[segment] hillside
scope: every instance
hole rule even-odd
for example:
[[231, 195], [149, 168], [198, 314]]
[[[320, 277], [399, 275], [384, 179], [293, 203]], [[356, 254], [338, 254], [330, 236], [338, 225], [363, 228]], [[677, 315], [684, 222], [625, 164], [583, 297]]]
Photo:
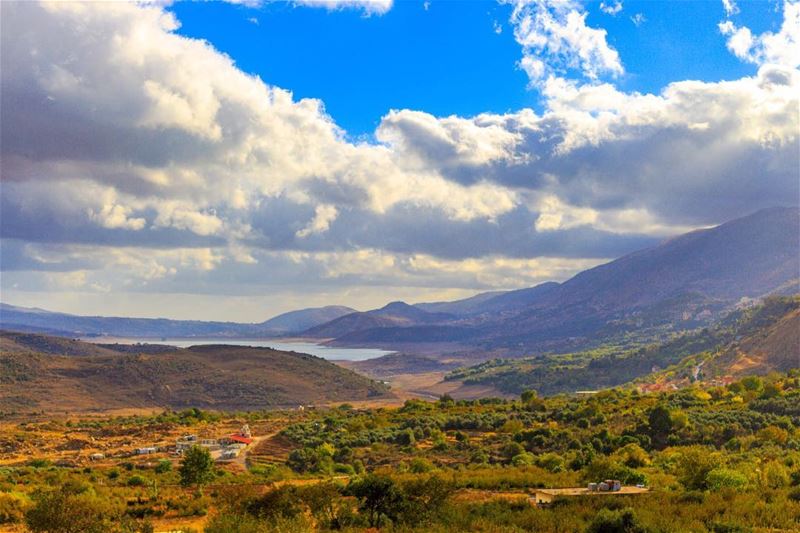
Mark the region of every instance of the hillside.
[[705, 364], [702, 372], [708, 377], [726, 375], [740, 376], [752, 374], [765, 374], [775, 371], [787, 371], [794, 368], [800, 368], [800, 305], [797, 305], [775, 320], [767, 322], [748, 332], [736, 341], [732, 343]]
[[[452, 372], [445, 380], [452, 382], [460, 382], [467, 386], [478, 385], [494, 388], [506, 394], [517, 394], [530, 389], [546, 394], [608, 388], [621, 385], [640, 378], [645, 383], [666, 382], [684, 385], [698, 378], [708, 380], [747, 374], [766, 374], [772, 371], [785, 371], [800, 367], [800, 297], [771, 297], [758, 306], [733, 312], [716, 327], [682, 334], [667, 342], [633, 350], [627, 350], [611, 345], [589, 351], [512, 360], [497, 359]], [[703, 360], [702, 372], [694, 370]]]
[[348, 401], [382, 397], [390, 394], [384, 386], [320, 358], [305, 354], [261, 348], [218, 345], [204, 345], [183, 349], [138, 347], [107, 345], [100, 346], [50, 337], [3, 332], [0, 337], [0, 411], [26, 411], [30, 410], [67, 411], [104, 410], [118, 408], [170, 408], [199, 407], [224, 410], [245, 410], [333, 401]]

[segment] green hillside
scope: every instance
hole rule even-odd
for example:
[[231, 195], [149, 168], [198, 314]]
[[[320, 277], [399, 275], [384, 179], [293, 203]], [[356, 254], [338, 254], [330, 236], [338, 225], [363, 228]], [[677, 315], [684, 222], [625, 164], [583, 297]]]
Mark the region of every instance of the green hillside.
[[[691, 376], [694, 365], [705, 359], [715, 360], [705, 372], [705, 376], [741, 375], [743, 370], [764, 374], [773, 370], [783, 371], [800, 367], [800, 341], [797, 315], [800, 308], [800, 297], [772, 297], [757, 306], [732, 312], [717, 327], [698, 330], [677, 336], [665, 343], [633, 349], [624, 349], [611, 345], [588, 351], [570, 354], [545, 355], [514, 360], [497, 359], [450, 373], [445, 379], [471, 385], [488, 385], [506, 394], [517, 394], [530, 389], [549, 394], [614, 387], [654, 373], [662, 373], [668, 368], [670, 378]], [[745, 368], [737, 369], [734, 363], [741, 359], [743, 349], [750, 362]], [[767, 340], [762, 342], [755, 341], [762, 337]], [[739, 354], [739, 358], [733, 357], [732, 352]]]

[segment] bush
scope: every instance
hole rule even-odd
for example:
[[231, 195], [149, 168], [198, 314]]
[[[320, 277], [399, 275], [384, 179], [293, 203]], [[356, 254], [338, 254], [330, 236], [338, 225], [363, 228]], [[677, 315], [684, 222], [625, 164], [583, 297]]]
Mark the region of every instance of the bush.
[[132, 487], [143, 486], [146, 484], [146, 479], [141, 476], [137, 475], [135, 475], [130, 477], [127, 481], [127, 485]]
[[614, 511], [607, 509], [603, 509], [599, 511], [587, 529], [587, 533], [646, 533], [646, 528], [640, 524], [632, 508], [626, 508], [619, 511]]
[[511, 460], [511, 464], [514, 466], [526, 466], [534, 464], [536, 458], [532, 454], [527, 452], [523, 452], [515, 456]]
[[790, 484], [790, 477], [786, 468], [778, 462], [774, 461], [763, 466], [762, 473], [762, 481], [765, 486], [772, 489], [782, 488]]
[[296, 488], [288, 485], [273, 489], [247, 505], [247, 510], [250, 514], [271, 520], [282, 518], [290, 519], [298, 516], [302, 511], [300, 504], [300, 499]]
[[212, 518], [207, 524], [204, 529], [204, 533], [267, 533], [272, 530], [266, 526], [267, 524], [248, 514], [221, 514]]
[[30, 508], [31, 504], [30, 500], [22, 494], [4, 492], [0, 492], [0, 524], [4, 524], [21, 522], [24, 518], [26, 511]]
[[416, 457], [411, 460], [409, 467], [409, 471], [417, 474], [430, 472], [434, 469], [434, 465], [428, 460], [420, 457]]
[[720, 467], [720, 460], [719, 455], [706, 448], [696, 447], [687, 447], [682, 449], [677, 462], [677, 474], [679, 480], [687, 490], [705, 490], [707, 487], [707, 478], [709, 473], [716, 468]]
[[159, 462], [155, 469], [155, 473], [162, 474], [170, 472], [172, 469], [172, 462], [166, 459]]
[[705, 485], [709, 490], [716, 491], [724, 489], [729, 489], [740, 490], [746, 488], [748, 480], [745, 475], [737, 471], [726, 468], [716, 468], [707, 473]]
[[565, 462], [563, 458], [557, 454], [553, 453], [548, 453], [538, 457], [535, 461], [536, 465], [552, 473], [561, 472], [565, 470]]
[[37, 494], [35, 506], [26, 513], [26, 526], [35, 533], [103, 533], [114, 529], [108, 521], [114, 514], [113, 509], [106, 503], [87, 493], [79, 494], [74, 494], [67, 490], [59, 490], [51, 492]]
[[619, 480], [624, 484], [642, 484], [646, 483], [646, 476], [642, 473], [628, 467], [620, 464], [609, 458], [604, 456], [598, 456], [593, 459], [589, 465], [585, 467], [582, 478], [587, 482], [598, 482], [607, 479], [614, 479]]

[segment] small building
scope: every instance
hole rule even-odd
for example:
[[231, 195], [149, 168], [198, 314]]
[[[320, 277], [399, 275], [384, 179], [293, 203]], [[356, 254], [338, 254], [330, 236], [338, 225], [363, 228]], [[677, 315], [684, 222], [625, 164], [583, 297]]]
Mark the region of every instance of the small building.
[[[648, 492], [648, 488], [615, 485], [613, 480], [608, 480], [597, 484], [592, 483], [589, 487], [569, 488], [537, 489], [531, 499], [531, 503], [540, 506], [546, 506], [552, 503], [556, 498], [607, 495], [634, 495]], [[603, 485], [610, 487], [604, 490], [602, 488]], [[591, 485], [597, 485], [593, 491]], [[616, 489], [610, 490], [616, 486]], [[611, 481], [610, 485], [607, 481]]]
[[89, 459], [92, 461], [97, 461], [105, 459], [105, 455], [102, 453], [93, 453], [89, 455]]
[[218, 459], [218, 460], [223, 461], [230, 460], [234, 459], [240, 455], [240, 449], [234, 448], [229, 448], [224, 450], [223, 450]]
[[143, 447], [141, 448], [137, 448], [135, 453], [138, 455], [142, 455], [153, 454], [157, 453], [157, 448], [153, 447]]
[[245, 437], [237, 434], [233, 434], [226, 438], [233, 444], [240, 444], [246, 446], [252, 444], [253, 440], [252, 438]]

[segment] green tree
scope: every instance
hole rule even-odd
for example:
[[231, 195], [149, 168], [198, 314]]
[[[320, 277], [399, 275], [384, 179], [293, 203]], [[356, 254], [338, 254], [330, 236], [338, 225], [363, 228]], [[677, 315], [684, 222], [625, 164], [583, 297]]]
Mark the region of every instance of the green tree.
[[705, 484], [709, 490], [716, 491], [726, 488], [740, 490], [745, 488], [747, 484], [747, 477], [743, 474], [734, 470], [726, 468], [716, 468], [707, 473]]
[[699, 446], [683, 447], [676, 466], [678, 478], [687, 490], [704, 490], [708, 488], [708, 476], [711, 471], [721, 466], [721, 460], [719, 454], [715, 453], [708, 449]]
[[36, 496], [36, 505], [26, 513], [26, 526], [35, 533], [103, 533], [114, 529], [109, 519], [114, 513], [111, 507], [88, 492], [77, 494], [69, 490], [62, 489], [56, 491], [41, 493]]
[[666, 445], [667, 437], [671, 434], [673, 427], [672, 415], [665, 405], [659, 405], [650, 410], [648, 417], [649, 431], [653, 445], [657, 448], [662, 448]]
[[378, 527], [385, 518], [390, 520], [395, 521], [402, 510], [403, 496], [398, 486], [389, 476], [370, 474], [361, 479], [353, 482], [347, 488], [347, 492], [359, 500], [359, 508], [361, 512], [366, 514], [370, 527]]
[[339, 526], [337, 519], [341, 494], [339, 488], [336, 484], [329, 482], [321, 482], [309, 486], [303, 489], [300, 496], [307, 506], [318, 525], [324, 528], [338, 528]]
[[195, 445], [185, 451], [179, 468], [180, 480], [181, 485], [186, 486], [195, 486], [200, 491], [202, 487], [213, 479], [213, 460], [209, 451], [205, 448]]

